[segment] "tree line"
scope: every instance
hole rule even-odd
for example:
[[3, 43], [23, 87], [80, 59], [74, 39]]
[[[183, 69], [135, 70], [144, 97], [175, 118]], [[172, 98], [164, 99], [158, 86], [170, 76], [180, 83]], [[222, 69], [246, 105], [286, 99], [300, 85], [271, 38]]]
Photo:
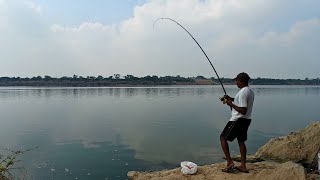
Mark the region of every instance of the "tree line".
[[[104, 77], [100, 75], [98, 76], [88, 76], [84, 77], [82, 76], [74, 75], [70, 77], [66, 76], [58, 77], [45, 76], [23, 77], [0, 77], [0, 86], [55, 86], [78, 87], [86, 87], [93, 86], [91, 87], [102, 86], [144, 86], [167, 85], [207, 85], [220, 84], [216, 77], [206, 78], [204, 76], [190, 77], [181, 77], [180, 75], [174, 76], [165, 76], [161, 77], [154, 75], [149, 75], [142, 77], [137, 77], [133, 75], [128, 75], [122, 76], [119, 74], [115, 74], [112, 76]], [[259, 78], [251, 79], [250, 84], [255, 85], [320, 85], [320, 81], [319, 78], [311, 79], [307, 78], [303, 79], [281, 79], [263, 78], [257, 77]], [[222, 84], [234, 84], [234, 80], [230, 78], [221, 78]]]

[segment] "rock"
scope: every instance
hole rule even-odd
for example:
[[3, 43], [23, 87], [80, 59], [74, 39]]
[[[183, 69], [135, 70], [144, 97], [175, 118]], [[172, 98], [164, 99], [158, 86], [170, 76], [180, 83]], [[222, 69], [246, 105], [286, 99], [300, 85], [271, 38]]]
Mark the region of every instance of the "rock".
[[320, 180], [320, 175], [318, 171], [314, 171], [307, 174], [307, 179], [310, 180]]
[[262, 172], [260, 173], [261, 179], [271, 179], [288, 180], [299, 179], [304, 180], [302, 179], [307, 179], [307, 176], [304, 167], [299, 164], [289, 161], [278, 166], [271, 174], [269, 173]]
[[274, 160], [278, 162], [292, 161], [301, 163], [310, 164], [313, 160], [317, 153], [320, 147], [320, 122], [318, 121], [312, 123], [305, 128], [297, 132], [291, 133], [288, 136], [276, 138], [271, 139], [268, 143], [263, 146], [256, 152], [255, 157], [266, 160]]
[[1, 174], [0, 175], [0, 180], [10, 180]]
[[[256, 157], [253, 155], [247, 155], [246, 158], [246, 162], [251, 163], [259, 162], [264, 161], [263, 159]], [[234, 155], [236, 156], [232, 157], [233, 162], [234, 161], [241, 162], [241, 156], [239, 155]], [[222, 158], [225, 159], [225, 157]]]
[[235, 179], [258, 180], [264, 179], [299, 180], [306, 180], [306, 172], [302, 166], [293, 162], [280, 163], [274, 162], [268, 162], [264, 161], [264, 162], [251, 163], [247, 163], [247, 168], [249, 171], [249, 173], [242, 173], [237, 171], [234, 173], [225, 173], [221, 171], [226, 165], [225, 163], [214, 164], [212, 165], [199, 166], [196, 175], [183, 175], [180, 170], [182, 168], [178, 168], [171, 170], [165, 170], [157, 172], [139, 172], [131, 171], [127, 174], [129, 179], [136, 180], [208, 180], [212, 179], [216, 180]]

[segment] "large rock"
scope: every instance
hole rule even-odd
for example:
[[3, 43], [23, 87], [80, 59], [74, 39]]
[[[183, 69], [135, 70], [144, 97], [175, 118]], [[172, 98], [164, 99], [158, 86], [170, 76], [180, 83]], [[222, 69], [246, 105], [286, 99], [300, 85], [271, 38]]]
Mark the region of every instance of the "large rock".
[[287, 162], [282, 164], [274, 162], [268, 162], [264, 161], [264, 162], [251, 163], [247, 163], [247, 168], [249, 171], [249, 173], [242, 173], [238, 172], [232, 173], [225, 173], [220, 170], [227, 165], [224, 163], [215, 164], [211, 165], [199, 166], [196, 174], [192, 175], [183, 175], [181, 172], [181, 168], [177, 168], [172, 170], [165, 170], [157, 172], [138, 172], [132, 171], [128, 172], [129, 179], [136, 180], [225, 180], [229, 179], [231, 180], [235, 179], [258, 180], [264, 179], [285, 180], [306, 180], [306, 173], [304, 169], [301, 165], [291, 162]]
[[316, 155], [320, 147], [320, 121], [312, 123], [305, 128], [297, 132], [291, 133], [288, 136], [276, 138], [271, 139], [268, 143], [263, 146], [256, 152], [255, 157], [266, 160], [274, 160], [280, 162], [290, 161], [302, 163], [310, 164]]

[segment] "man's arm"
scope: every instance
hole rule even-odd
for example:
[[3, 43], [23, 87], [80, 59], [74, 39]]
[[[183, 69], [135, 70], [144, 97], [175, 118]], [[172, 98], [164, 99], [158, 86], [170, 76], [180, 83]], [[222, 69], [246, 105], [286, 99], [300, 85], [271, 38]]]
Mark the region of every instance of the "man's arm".
[[231, 99], [227, 99], [226, 104], [227, 102], [227, 106], [228, 105], [240, 113], [244, 115], [244, 113], [245, 115], [247, 111], [247, 107], [239, 107], [234, 104], [233, 104]]
[[247, 107], [239, 107], [234, 104], [233, 105], [234, 98], [229, 97], [231, 96], [225, 95], [226, 103], [228, 105], [232, 108], [239, 112], [240, 113], [244, 115], [244, 113], [245, 115], [247, 111]]

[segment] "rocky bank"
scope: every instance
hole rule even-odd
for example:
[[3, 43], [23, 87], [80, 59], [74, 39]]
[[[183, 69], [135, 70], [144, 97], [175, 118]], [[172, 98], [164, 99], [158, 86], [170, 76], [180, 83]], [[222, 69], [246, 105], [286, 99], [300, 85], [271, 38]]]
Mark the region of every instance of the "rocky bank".
[[[169, 170], [164, 170], [156, 172], [141, 172], [131, 171], [127, 173], [129, 179], [136, 180], [212, 180], [210, 179], [218, 180], [235, 179], [258, 180], [266, 179], [267, 180], [271, 179], [278, 180], [320, 180], [320, 175], [316, 171], [310, 172], [310, 167], [314, 167], [317, 162], [316, 156], [319, 151], [320, 145], [320, 120], [312, 123], [305, 128], [299, 131], [290, 133], [288, 136], [275, 138], [272, 139], [258, 150], [255, 155], [248, 157], [247, 169], [249, 170], [249, 173], [243, 173], [239, 172], [231, 173], [225, 173], [220, 170], [227, 166], [225, 163], [217, 163], [211, 165], [199, 166], [196, 174], [192, 175], [183, 175], [180, 168]], [[236, 161], [239, 158], [235, 157]], [[235, 166], [240, 165], [236, 163]]]

